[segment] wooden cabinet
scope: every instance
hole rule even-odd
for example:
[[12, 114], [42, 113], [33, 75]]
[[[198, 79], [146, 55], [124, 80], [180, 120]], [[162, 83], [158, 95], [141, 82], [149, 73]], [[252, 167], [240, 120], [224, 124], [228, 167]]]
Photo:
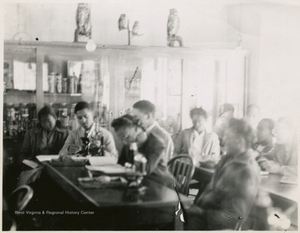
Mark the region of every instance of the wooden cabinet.
[[[211, 114], [210, 122], [212, 126], [217, 116], [219, 105], [228, 101], [236, 106], [236, 117], [242, 117], [246, 103], [247, 83], [247, 52], [242, 50], [209, 50], [186, 48], [152, 47], [124, 46], [114, 46], [98, 45], [96, 51], [92, 52], [86, 51], [84, 43], [37, 42], [15, 41], [5, 41], [4, 48], [4, 60], [11, 63], [11, 74], [15, 76], [25, 72], [34, 88], [29, 91], [25, 90], [19, 91], [6, 90], [4, 97], [4, 103], [25, 103], [32, 102], [36, 104], [38, 110], [46, 103], [50, 104], [61, 103], [75, 103], [81, 100], [102, 104], [106, 106], [110, 120], [125, 113], [132, 107], [133, 103], [141, 99], [147, 99], [153, 102], [157, 108], [157, 119], [171, 132], [175, 132], [190, 125], [189, 110], [193, 107], [202, 106]], [[66, 93], [49, 93], [47, 85], [48, 77], [52, 73], [61, 74], [63, 79], [70, 76], [70, 62], [81, 62], [82, 88], [82, 92], [74, 94]], [[23, 66], [31, 66], [34, 70], [34, 77], [30, 76], [27, 69], [20, 71]], [[16, 80], [23, 80], [20, 78], [12, 77]]]

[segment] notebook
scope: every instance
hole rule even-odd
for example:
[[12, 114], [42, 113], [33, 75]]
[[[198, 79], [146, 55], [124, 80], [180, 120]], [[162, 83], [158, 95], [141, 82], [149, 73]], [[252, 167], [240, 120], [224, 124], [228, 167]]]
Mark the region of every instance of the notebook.
[[112, 165], [116, 165], [116, 161], [117, 162], [115, 158], [113, 157], [89, 157], [89, 161], [91, 166], [95, 166]]

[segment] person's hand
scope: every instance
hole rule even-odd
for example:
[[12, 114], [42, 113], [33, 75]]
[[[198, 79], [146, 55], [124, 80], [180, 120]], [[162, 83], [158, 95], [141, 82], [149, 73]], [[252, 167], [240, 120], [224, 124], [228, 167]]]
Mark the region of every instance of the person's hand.
[[79, 145], [73, 144], [69, 146], [68, 150], [68, 154], [74, 155], [75, 154], [79, 152], [81, 148]]
[[266, 161], [265, 164], [265, 168], [266, 166], [265, 170], [270, 172], [271, 173], [277, 173], [277, 174], [281, 172], [281, 166], [277, 163], [276, 163], [273, 161]]

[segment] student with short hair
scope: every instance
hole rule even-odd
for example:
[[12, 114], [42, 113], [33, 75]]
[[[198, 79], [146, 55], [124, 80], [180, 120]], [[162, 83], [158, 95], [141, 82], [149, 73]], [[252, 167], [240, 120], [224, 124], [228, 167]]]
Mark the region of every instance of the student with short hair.
[[261, 153], [258, 160], [262, 169], [273, 173], [291, 176], [298, 176], [298, 148], [297, 135], [297, 131], [291, 119], [285, 118], [280, 118], [277, 122], [275, 128], [275, 132], [276, 142], [273, 149], [267, 153]]
[[161, 138], [164, 144], [165, 148], [165, 153], [166, 161], [169, 161], [173, 156], [174, 148], [174, 144], [171, 135], [164, 129], [159, 125], [155, 119], [155, 114], [156, 110], [154, 104], [147, 100], [143, 100], [136, 102], [133, 106], [133, 114], [136, 119], [138, 119], [141, 125], [145, 129], [147, 133], [152, 133], [158, 137]]
[[24, 159], [35, 160], [37, 155], [54, 155], [58, 153], [63, 146], [68, 135], [68, 130], [61, 127], [61, 123], [57, 119], [57, 117], [54, 109], [49, 106], [45, 106], [39, 110], [38, 115], [38, 120], [39, 122], [36, 128], [31, 129], [26, 132], [23, 143], [20, 153], [19, 162], [21, 163]]
[[187, 210], [187, 229], [192, 230], [216, 230], [235, 229], [237, 225], [248, 217], [254, 203], [258, 191], [260, 179], [260, 169], [255, 159], [251, 148], [254, 138], [254, 133], [252, 128], [245, 120], [231, 119], [228, 123], [225, 133], [225, 147], [226, 153], [218, 163], [212, 178], [210, 182], [202, 193], [199, 193], [194, 202], [193, 206]]
[[114, 129], [118, 138], [123, 142], [123, 147], [120, 155], [118, 160], [118, 164], [124, 165], [127, 163], [134, 164], [134, 159], [133, 155], [130, 150], [130, 146], [132, 143], [136, 143], [138, 148], [138, 152], [142, 154], [147, 160], [146, 167], [146, 176], [159, 183], [168, 187], [173, 188], [174, 183], [174, 179], [170, 172], [168, 171], [167, 164], [164, 153], [165, 153], [165, 147], [162, 139], [157, 136], [151, 132], [146, 132], [136, 119], [130, 115], [125, 115], [114, 120], [111, 124]]
[[[93, 111], [90, 106], [87, 102], [82, 101], [76, 104], [74, 112], [77, 118], [78, 122], [81, 127], [74, 131], [71, 131], [63, 147], [60, 151], [61, 158], [68, 157], [69, 155], [73, 155], [77, 153], [82, 149], [83, 143], [82, 138], [86, 138], [90, 139], [96, 136], [96, 126], [93, 119]], [[115, 157], [117, 160], [117, 152], [112, 134], [107, 130], [101, 127], [98, 127], [99, 133], [103, 138], [104, 150], [106, 155]]]
[[199, 167], [199, 162], [204, 161], [210, 160], [211, 161], [218, 162], [220, 155], [220, 148], [218, 136], [212, 132], [208, 132], [206, 128], [207, 116], [206, 111], [202, 108], [193, 108], [190, 112], [190, 117], [192, 121], [193, 125], [192, 127], [181, 131], [175, 141], [175, 148], [174, 152], [175, 156], [181, 154], [189, 154], [193, 159], [195, 165]]

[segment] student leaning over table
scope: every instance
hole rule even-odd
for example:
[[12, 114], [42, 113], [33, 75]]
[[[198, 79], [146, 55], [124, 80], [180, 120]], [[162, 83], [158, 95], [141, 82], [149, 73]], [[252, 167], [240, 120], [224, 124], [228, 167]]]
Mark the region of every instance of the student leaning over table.
[[37, 155], [49, 155], [57, 154], [63, 146], [66, 139], [68, 135], [68, 130], [61, 128], [61, 125], [56, 116], [55, 111], [52, 107], [48, 106], [44, 106], [46, 107], [41, 108], [38, 114], [38, 118], [39, 122], [36, 128], [28, 130], [25, 135], [22, 147], [20, 153], [19, 162], [21, 163], [24, 159], [35, 160]]
[[254, 138], [254, 134], [252, 128], [246, 121], [242, 120], [233, 119], [229, 121], [228, 127], [225, 131], [225, 137], [224, 141], [225, 145], [226, 153], [218, 163], [212, 179], [203, 192], [196, 198], [192, 207], [187, 210], [187, 224], [186, 228], [190, 230], [214, 230], [235, 229], [237, 225], [240, 221], [244, 221], [247, 217], [254, 204], [258, 190], [260, 178], [260, 169], [255, 159], [251, 148]]
[[260, 154], [257, 159], [262, 169], [271, 172], [269, 173], [274, 173], [286, 175], [297, 176], [298, 174], [298, 153], [297, 132], [296, 128], [291, 120], [287, 118], [280, 118], [277, 122], [275, 128], [275, 132], [276, 142], [273, 149], [269, 152]]
[[195, 165], [199, 167], [199, 162], [204, 161], [210, 160], [211, 161], [218, 162], [220, 158], [220, 149], [219, 140], [217, 134], [207, 131], [206, 126], [207, 118], [207, 114], [205, 110], [201, 108], [195, 108], [190, 111], [190, 117], [192, 121], [193, 125], [192, 127], [184, 130], [179, 134], [175, 141], [175, 147], [174, 152], [175, 156], [181, 154], [189, 154], [193, 159]]
[[[93, 118], [93, 113], [91, 108], [87, 102], [78, 102], [75, 107], [74, 111], [78, 121], [81, 127], [74, 131], [71, 131], [63, 147], [59, 152], [60, 158], [64, 159], [68, 157], [68, 155], [73, 155], [79, 152], [82, 148], [83, 143], [81, 138], [90, 138], [96, 135], [95, 128], [95, 124]], [[105, 155], [112, 156], [117, 159], [117, 152], [112, 134], [107, 130], [99, 126], [100, 133], [103, 137], [103, 141], [104, 145]]]
[[165, 149], [164, 153], [166, 157], [166, 161], [168, 161], [172, 158], [174, 149], [174, 144], [171, 135], [164, 129], [159, 125], [155, 119], [155, 113], [156, 109], [154, 104], [147, 100], [143, 100], [136, 102], [133, 106], [133, 115], [140, 121], [141, 125], [145, 128], [147, 133], [151, 133], [162, 139], [164, 143]]
[[124, 165], [127, 163], [134, 164], [134, 160], [133, 155], [130, 151], [130, 144], [136, 141], [139, 153], [143, 154], [147, 160], [146, 167], [147, 176], [155, 181], [168, 187], [173, 188], [174, 183], [174, 179], [170, 172], [168, 171], [164, 153], [165, 146], [162, 140], [151, 132], [149, 133], [145, 132], [145, 131], [131, 115], [125, 115], [112, 121], [112, 125], [118, 137], [123, 143], [124, 145], [118, 160], [118, 164]]

